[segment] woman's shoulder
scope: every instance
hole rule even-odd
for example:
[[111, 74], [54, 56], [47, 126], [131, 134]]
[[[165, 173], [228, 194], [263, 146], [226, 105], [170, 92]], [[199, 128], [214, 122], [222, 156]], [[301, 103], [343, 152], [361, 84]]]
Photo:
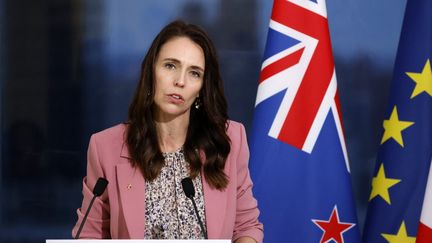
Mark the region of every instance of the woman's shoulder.
[[123, 123], [121, 123], [98, 132], [97, 132], [93, 134], [91, 139], [94, 139], [101, 143], [124, 143], [126, 134], [127, 125]]
[[241, 144], [245, 142], [247, 142], [246, 135], [246, 133], [244, 125], [242, 123], [231, 120], [228, 120], [227, 123], [227, 134], [230, 139], [231, 143], [232, 146], [236, 146], [237, 144]]
[[100, 131], [93, 134], [93, 136], [103, 137], [105, 138], [110, 137], [123, 136], [123, 135], [126, 130], [127, 126], [125, 123], [121, 123], [119, 124], [118, 124]]
[[227, 133], [230, 138], [233, 136], [241, 136], [243, 132], [244, 133], [245, 133], [245, 129], [243, 124], [239, 122], [231, 120], [228, 120], [227, 123]]
[[103, 160], [105, 164], [114, 163], [118, 163], [118, 156], [124, 156], [128, 157], [127, 147], [125, 146], [125, 142], [127, 125], [123, 124], [119, 124], [114, 126], [93, 134], [90, 139], [89, 146], [89, 151], [93, 152], [99, 156]]

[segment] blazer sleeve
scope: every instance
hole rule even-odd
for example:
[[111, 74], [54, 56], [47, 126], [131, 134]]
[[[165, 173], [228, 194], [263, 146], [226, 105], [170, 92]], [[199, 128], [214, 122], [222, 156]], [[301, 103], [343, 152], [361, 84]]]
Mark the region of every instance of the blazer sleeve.
[[[91, 136], [87, 154], [87, 174], [83, 181], [83, 199], [81, 208], [77, 209], [78, 220], [72, 231], [72, 237], [75, 238], [77, 232], [92, 198], [93, 198], [93, 189], [98, 178], [101, 177], [106, 177], [102, 166], [100, 162], [98, 152], [97, 138], [96, 134]], [[80, 234], [80, 238], [93, 239], [104, 239], [111, 238], [109, 229], [110, 223], [110, 213], [107, 194], [107, 190], [100, 196], [96, 198], [94, 202], [85, 224]]]
[[248, 236], [254, 238], [259, 243], [263, 242], [263, 225], [259, 222], [258, 217], [260, 212], [257, 206], [257, 200], [253, 197], [252, 187], [253, 185], [248, 168], [249, 154], [245, 130], [243, 125], [239, 123], [239, 131], [240, 135], [239, 144], [239, 151], [237, 161], [237, 194], [236, 217], [235, 226], [233, 234], [233, 241], [234, 241], [243, 236]]

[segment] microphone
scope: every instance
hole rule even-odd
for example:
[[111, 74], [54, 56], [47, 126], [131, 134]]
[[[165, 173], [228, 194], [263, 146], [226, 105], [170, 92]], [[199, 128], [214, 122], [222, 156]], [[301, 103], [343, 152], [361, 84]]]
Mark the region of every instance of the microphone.
[[198, 213], [198, 210], [196, 204], [194, 200], [195, 192], [194, 186], [191, 178], [189, 177], [182, 179], [181, 183], [185, 194], [189, 199], [191, 199], [200, 227], [203, 233], [205, 239], [208, 239], [208, 237], [207, 233], [204, 228], [203, 224], [200, 217]]
[[75, 237], [75, 239], [78, 239], [85, 223], [91, 208], [96, 198], [97, 197], [101, 195], [105, 190], [107, 186], [108, 182], [105, 178], [99, 177], [94, 187], [93, 192], [94, 195], [88, 207], [84, 217], [82, 221]]

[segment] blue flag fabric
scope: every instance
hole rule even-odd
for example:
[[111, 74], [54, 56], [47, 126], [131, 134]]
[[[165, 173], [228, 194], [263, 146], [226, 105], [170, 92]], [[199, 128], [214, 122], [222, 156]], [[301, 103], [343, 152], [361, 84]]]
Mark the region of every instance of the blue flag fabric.
[[325, 1], [297, 1], [275, 0], [274, 2], [257, 94], [251, 139], [251, 173], [254, 183], [254, 193], [257, 198], [261, 212], [260, 219], [265, 225], [265, 242], [273, 243], [284, 242], [360, 242], [360, 236], [354, 202], [352, 195], [351, 181], [338, 100], [336, 79], [328, 27]]
[[[431, 70], [432, 48], [432, 0], [409, 0], [407, 3], [394, 70], [389, 102], [384, 118], [382, 138], [373, 175], [367, 215], [363, 238], [365, 242], [415, 242], [421, 214], [423, 201], [432, 155], [432, 77]], [[426, 242], [418, 239], [417, 242]]]

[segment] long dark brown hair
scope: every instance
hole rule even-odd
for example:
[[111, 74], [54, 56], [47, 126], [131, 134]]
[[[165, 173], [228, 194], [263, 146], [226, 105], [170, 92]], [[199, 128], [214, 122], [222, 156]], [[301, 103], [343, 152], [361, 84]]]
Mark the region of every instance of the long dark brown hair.
[[[219, 64], [214, 45], [206, 33], [198, 26], [180, 21], [174, 21], [163, 28], [153, 41], [142, 63], [141, 76], [131, 104], [129, 108], [127, 136], [126, 140], [129, 151], [132, 158], [131, 162], [133, 166], [139, 167], [145, 179], [151, 181], [157, 177], [165, 163], [160, 147], [153, 115], [154, 103], [154, 65], [162, 46], [171, 39], [177, 37], [187, 37], [201, 47], [204, 53], [205, 63], [205, 68], [203, 85], [199, 93], [200, 105], [199, 109], [191, 107], [190, 121], [183, 149], [186, 161], [190, 163], [190, 177], [197, 177], [203, 165], [204, 176], [210, 186], [222, 190], [228, 185], [228, 179], [224, 171], [225, 162], [230, 150], [230, 140], [226, 133], [227, 125], [227, 103], [223, 91], [223, 84], [219, 69]], [[200, 160], [205, 157], [205, 161]]]

